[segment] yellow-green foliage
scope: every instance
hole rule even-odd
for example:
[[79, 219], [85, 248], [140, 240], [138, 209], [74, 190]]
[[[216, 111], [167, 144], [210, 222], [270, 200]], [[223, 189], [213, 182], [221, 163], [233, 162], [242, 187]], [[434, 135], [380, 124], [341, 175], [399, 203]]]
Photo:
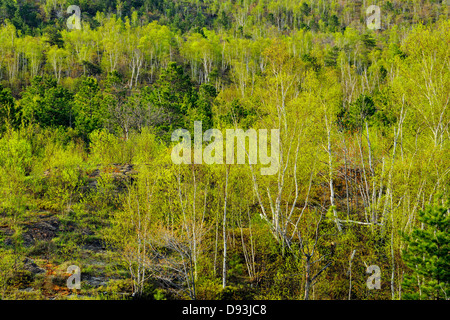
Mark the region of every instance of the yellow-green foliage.
[[[0, 291], [3, 297], [30, 298], [64, 296], [49, 279], [55, 270], [59, 286], [64, 284], [64, 270], [70, 264], [79, 264], [84, 274], [82, 288], [68, 299], [122, 299], [134, 294], [149, 299], [402, 299], [403, 276], [413, 274], [402, 258], [405, 242], [399, 233], [409, 234], [422, 227], [417, 215], [432, 202], [441, 203], [449, 195], [450, 105], [450, 39], [448, 9], [438, 1], [378, 1], [383, 11], [383, 29], [376, 32], [366, 29], [363, 2], [353, 1], [281, 1], [238, 1], [232, 5], [214, 0], [204, 1], [205, 5], [185, 10], [193, 1], [175, 1], [169, 11], [168, 1], [162, 1], [159, 9], [148, 3], [148, 16], [136, 11], [116, 15], [100, 13], [88, 19], [81, 30], [46, 29], [43, 36], [16, 20], [0, 25], [0, 80], [5, 89], [0, 97]], [[175, 142], [170, 141], [173, 130], [183, 128], [192, 133], [195, 120], [224, 132], [229, 128], [280, 130], [279, 169], [274, 175], [260, 175], [261, 164], [174, 164], [170, 155]], [[21, 275], [27, 275], [20, 263], [26, 255], [35, 258], [46, 273], [26, 283], [41, 291], [24, 293], [15, 287]], [[366, 268], [375, 265], [381, 269], [381, 289], [368, 289]], [[108, 285], [95, 288], [87, 282], [93, 277], [110, 278]], [[41, 9], [50, 24], [52, 3], [48, 2]], [[448, 274], [448, 264], [439, 266], [441, 274]], [[114, 10], [132, 10], [119, 4]], [[410, 288], [421, 291], [420, 282]], [[95, 9], [96, 0], [85, 5]]]

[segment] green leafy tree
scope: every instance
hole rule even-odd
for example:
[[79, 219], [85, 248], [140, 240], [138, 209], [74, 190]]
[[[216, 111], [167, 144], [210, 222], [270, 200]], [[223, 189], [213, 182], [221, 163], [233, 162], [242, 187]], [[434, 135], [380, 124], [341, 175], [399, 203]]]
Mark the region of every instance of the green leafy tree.
[[107, 121], [108, 126], [111, 131], [121, 131], [122, 137], [128, 141], [129, 136], [129, 132], [132, 127], [136, 119], [136, 115], [134, 111], [134, 105], [131, 99], [131, 91], [125, 82], [122, 75], [115, 71], [109, 73], [105, 82], [105, 86], [103, 104], [104, 105], [103, 109], [107, 110], [108, 114]]
[[350, 104], [347, 110], [343, 110], [338, 114], [338, 118], [340, 122], [342, 127], [348, 130], [353, 131], [362, 129], [365, 123], [365, 121], [369, 121], [371, 118], [377, 111], [372, 97], [362, 94], [358, 98], [354, 103]]
[[257, 112], [252, 108], [242, 106], [242, 102], [235, 98], [230, 104], [229, 111], [224, 115], [219, 118], [227, 125], [235, 126], [236, 125], [245, 129], [251, 128], [255, 121], [257, 117]]
[[22, 98], [19, 103], [23, 117], [27, 122], [35, 122], [44, 127], [55, 127], [59, 126], [66, 127], [72, 127], [73, 121], [72, 108], [73, 100], [73, 96], [68, 90], [57, 84], [57, 80], [52, 77], [46, 76], [36, 76], [32, 81], [31, 85], [22, 94]]
[[226, 29], [230, 29], [229, 28], [231, 24], [231, 19], [230, 19], [227, 14], [224, 10], [221, 10], [221, 11], [217, 20], [218, 24], [222, 26]]
[[162, 70], [160, 77], [156, 83], [154, 92], [155, 104], [162, 109], [168, 116], [170, 120], [166, 123], [161, 125], [159, 129], [171, 133], [174, 128], [187, 128], [187, 121], [186, 117], [192, 110], [195, 106], [197, 99], [197, 94], [193, 88], [193, 84], [187, 74], [185, 74], [183, 68], [172, 61], [166, 69]]
[[217, 92], [214, 86], [210, 84], [204, 84], [200, 86], [198, 98], [197, 103], [197, 115], [198, 115], [196, 120], [201, 120], [203, 123], [203, 128], [207, 130], [208, 129], [213, 127], [213, 123], [212, 119], [213, 115], [212, 109], [214, 100], [217, 96]]
[[46, 31], [46, 42], [51, 46], [56, 46], [59, 48], [63, 48], [64, 46], [64, 41], [63, 39], [60, 31], [54, 27], [48, 27]]
[[85, 138], [93, 131], [102, 127], [107, 115], [105, 106], [102, 102], [102, 95], [97, 80], [91, 77], [89, 77], [83, 80], [79, 91], [74, 97], [75, 128], [80, 135]]
[[369, 50], [369, 51], [375, 48], [376, 46], [376, 40], [373, 36], [372, 34], [367, 33], [362, 35], [362, 41], [367, 50]]
[[413, 272], [409, 275], [405, 275], [403, 286], [404, 290], [403, 299], [412, 299], [429, 300], [444, 299], [448, 300], [450, 293], [449, 280], [450, 282], [450, 258], [449, 254], [450, 246], [450, 237], [449, 233], [450, 223], [450, 201], [448, 201], [446, 206], [440, 206], [428, 207], [423, 211], [419, 211], [419, 221], [423, 224], [424, 228], [417, 228], [409, 235], [403, 234], [404, 238], [407, 244], [407, 248], [403, 252], [403, 258], [407, 267]]
[[338, 17], [334, 14], [328, 19], [328, 28], [330, 32], [335, 32], [339, 31], [339, 21]]
[[330, 67], [336, 67], [337, 65], [337, 61], [339, 54], [339, 48], [335, 46], [334, 46], [327, 52], [324, 59], [325, 65], [325, 66]]
[[11, 93], [11, 89], [5, 88], [0, 84], [0, 132], [5, 129], [7, 122], [15, 128], [19, 124], [18, 113], [16, 108], [14, 99]]

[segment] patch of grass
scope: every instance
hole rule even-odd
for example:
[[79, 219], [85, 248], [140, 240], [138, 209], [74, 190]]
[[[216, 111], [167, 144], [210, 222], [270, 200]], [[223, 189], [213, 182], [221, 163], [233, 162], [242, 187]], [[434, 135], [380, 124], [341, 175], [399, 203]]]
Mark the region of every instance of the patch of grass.
[[30, 272], [26, 270], [18, 270], [14, 272], [13, 272], [12, 276], [6, 281], [8, 285], [16, 288], [21, 289], [25, 288], [29, 286], [33, 280], [33, 276], [32, 276], [31, 272]]
[[27, 249], [26, 255], [29, 256], [36, 257], [40, 256], [44, 256], [48, 257], [51, 256], [57, 252], [57, 248], [56, 244], [52, 241], [38, 240], [36, 240], [34, 244]]

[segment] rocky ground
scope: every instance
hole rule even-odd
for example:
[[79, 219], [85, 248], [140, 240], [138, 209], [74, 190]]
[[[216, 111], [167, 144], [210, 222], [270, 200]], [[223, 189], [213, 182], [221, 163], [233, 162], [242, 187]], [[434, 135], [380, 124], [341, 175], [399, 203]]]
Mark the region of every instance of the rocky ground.
[[[36, 212], [28, 212], [25, 220], [20, 223], [21, 235], [19, 240], [23, 258], [18, 263], [21, 267], [21, 271], [14, 277], [18, 279], [9, 279], [9, 286], [16, 289], [14, 296], [19, 299], [30, 299], [113, 298], [118, 299], [123, 298], [130, 294], [130, 288], [128, 279], [115, 273], [109, 263], [112, 253], [108, 250], [98, 230], [76, 219], [71, 219], [71, 214], [43, 210]], [[111, 177], [117, 193], [123, 192], [136, 173], [132, 164], [115, 164], [105, 167], [98, 166], [90, 172], [86, 172], [87, 182], [84, 188], [84, 193], [95, 192], [98, 187], [100, 178], [105, 175]], [[81, 270], [81, 290], [68, 289], [67, 280], [72, 275], [66, 271], [69, 266], [78, 264]], [[0, 225], [0, 240], [3, 239], [4, 247], [14, 247], [16, 239], [10, 225]], [[44, 179], [54, 174], [54, 170], [47, 170], [44, 175]], [[68, 260], [62, 257], [72, 255], [74, 257]]]

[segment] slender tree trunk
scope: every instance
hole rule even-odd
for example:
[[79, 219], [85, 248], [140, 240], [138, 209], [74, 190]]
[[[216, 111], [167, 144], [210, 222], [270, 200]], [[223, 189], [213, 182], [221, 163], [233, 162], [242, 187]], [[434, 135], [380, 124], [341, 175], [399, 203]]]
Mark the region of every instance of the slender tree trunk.
[[351, 296], [352, 282], [352, 261], [354, 257], [356, 250], [353, 250], [352, 254], [349, 261], [349, 289], [348, 300], [351, 300]]
[[306, 272], [305, 289], [305, 293], [304, 300], [309, 300], [309, 296], [311, 287], [311, 276], [310, 272], [311, 266], [310, 258], [312, 258], [308, 256], [307, 258], [306, 256]]
[[349, 195], [348, 176], [347, 156], [347, 154], [348, 150], [346, 144], [345, 137], [343, 134], [344, 150], [344, 166], [345, 172], [344, 179], [345, 177], [346, 195], [347, 213], [347, 218], [349, 221], [350, 217], [350, 212]]
[[328, 122], [327, 116], [325, 114], [325, 118], [327, 130], [327, 135], [328, 145], [327, 150], [329, 157], [329, 175], [330, 197], [330, 202], [332, 207], [333, 213], [338, 230], [339, 230], [340, 233], [342, 230], [339, 220], [338, 220], [336, 208], [334, 199], [335, 199], [333, 183], [333, 167], [332, 169], [333, 161], [331, 147], [331, 139], [330, 135], [331, 133], [331, 129]]
[[214, 256], [214, 277], [216, 276], [217, 268], [218, 247], [219, 243], [219, 216], [220, 218], [219, 212], [219, 208], [217, 208], [216, 225], [215, 245]]
[[226, 171], [225, 193], [224, 196], [224, 204], [223, 225], [223, 264], [222, 285], [224, 289], [226, 287], [227, 267], [227, 244], [226, 229], [227, 213], [227, 209], [228, 187], [228, 176], [229, 172], [227, 166]]

